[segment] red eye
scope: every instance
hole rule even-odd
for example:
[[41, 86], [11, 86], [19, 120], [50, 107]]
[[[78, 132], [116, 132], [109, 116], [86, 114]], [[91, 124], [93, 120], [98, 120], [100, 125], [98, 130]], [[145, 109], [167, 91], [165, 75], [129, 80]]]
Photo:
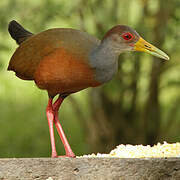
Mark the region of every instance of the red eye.
[[127, 40], [131, 40], [133, 37], [134, 36], [130, 33], [126, 33], [122, 35], [123, 39]]

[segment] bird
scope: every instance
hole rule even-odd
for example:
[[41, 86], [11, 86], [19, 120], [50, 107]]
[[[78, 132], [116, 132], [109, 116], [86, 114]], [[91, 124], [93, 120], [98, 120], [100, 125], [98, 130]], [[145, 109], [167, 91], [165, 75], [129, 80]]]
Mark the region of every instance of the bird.
[[[121, 53], [132, 51], [142, 51], [166, 60], [169, 60], [168, 55], [143, 39], [135, 30], [128, 26], [124, 25], [116, 25], [106, 32], [101, 40], [86, 32], [70, 28], [52, 28], [36, 34], [34, 34], [27, 30], [15, 20], [11, 20], [8, 26], [8, 30], [11, 36], [16, 42], [19, 45], [11, 57], [7, 70], [14, 71], [17, 77], [23, 80], [30, 80], [34, 81], [38, 88], [47, 91], [49, 99], [47, 104], [46, 113], [49, 127], [51, 146], [51, 158], [59, 157], [56, 150], [53, 126], [55, 126], [65, 149], [65, 157], [76, 157], [69, 144], [62, 127], [58, 118], [58, 112], [62, 103], [67, 96], [87, 88], [99, 86], [111, 80], [118, 70], [118, 60]], [[57, 94], [58, 96], [57, 100], [53, 103], [53, 99]]]

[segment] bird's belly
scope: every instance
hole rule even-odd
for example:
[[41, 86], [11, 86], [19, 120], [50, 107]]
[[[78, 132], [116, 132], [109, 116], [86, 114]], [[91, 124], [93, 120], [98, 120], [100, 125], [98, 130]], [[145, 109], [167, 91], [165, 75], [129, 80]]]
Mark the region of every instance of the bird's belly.
[[61, 52], [53, 53], [53, 56], [46, 57], [39, 65], [37, 70], [35, 74], [35, 81], [37, 85], [40, 89], [46, 89], [51, 96], [55, 96], [56, 94], [71, 93], [76, 92], [89, 87], [94, 87], [100, 85], [100, 84], [95, 78], [95, 73], [94, 71], [82, 57], [78, 57], [73, 56], [70, 54], [66, 54], [66, 52], [61, 50]]

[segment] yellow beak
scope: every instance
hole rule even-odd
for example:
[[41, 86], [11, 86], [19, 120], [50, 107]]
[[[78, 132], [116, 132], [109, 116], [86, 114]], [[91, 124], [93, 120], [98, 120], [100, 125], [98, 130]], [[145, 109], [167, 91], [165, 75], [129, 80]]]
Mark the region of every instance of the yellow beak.
[[140, 39], [135, 43], [134, 48], [135, 51], [142, 51], [150, 54], [163, 59], [168, 60], [169, 60], [169, 59], [168, 55], [159, 49], [149, 43], [142, 38], [140, 36]]

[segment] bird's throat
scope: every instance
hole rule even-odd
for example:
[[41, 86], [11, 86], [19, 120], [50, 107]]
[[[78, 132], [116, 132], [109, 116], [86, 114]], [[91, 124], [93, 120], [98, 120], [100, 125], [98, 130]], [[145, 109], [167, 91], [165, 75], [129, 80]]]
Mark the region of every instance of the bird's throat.
[[102, 43], [96, 47], [91, 51], [90, 58], [90, 63], [91, 67], [95, 70], [95, 76], [96, 80], [100, 82], [100, 83], [104, 83], [110, 81], [113, 77], [116, 72], [117, 72], [118, 68], [118, 58], [119, 54], [115, 53], [115, 52], [111, 44], [112, 43], [105, 42], [107, 43]]

